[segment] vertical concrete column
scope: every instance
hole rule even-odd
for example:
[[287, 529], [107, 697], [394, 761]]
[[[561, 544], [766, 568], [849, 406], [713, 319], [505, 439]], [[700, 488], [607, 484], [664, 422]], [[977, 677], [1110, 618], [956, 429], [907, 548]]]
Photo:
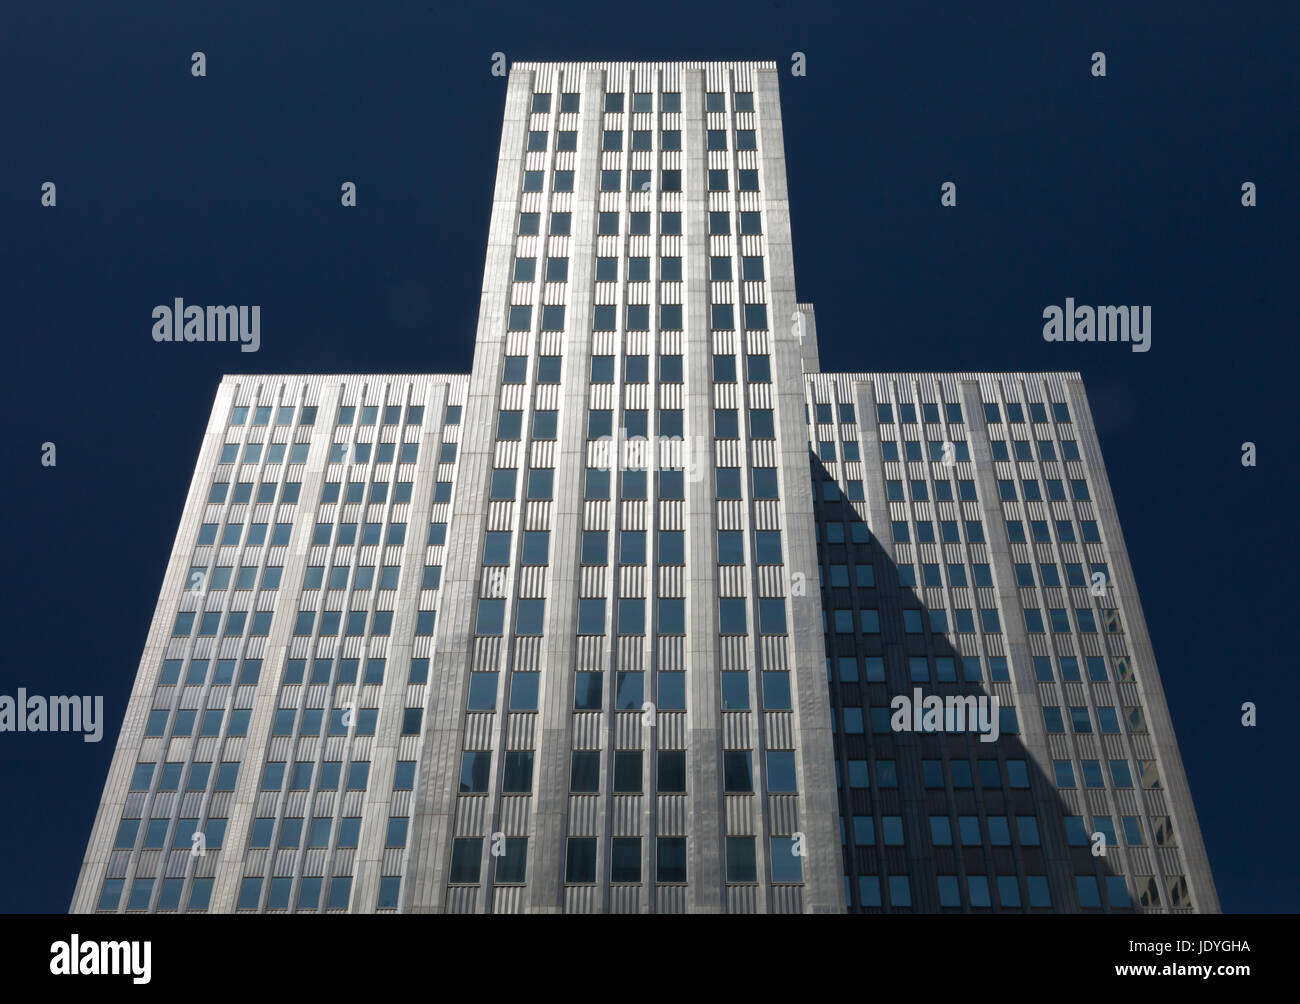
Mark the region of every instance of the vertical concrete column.
[[724, 811], [721, 779], [720, 682], [717, 669], [718, 623], [718, 585], [715, 553], [716, 515], [712, 411], [713, 406], [712, 339], [710, 324], [709, 240], [707, 235], [705, 73], [694, 67], [682, 71], [682, 101], [683, 226], [685, 435], [709, 443], [708, 449], [691, 450], [692, 462], [707, 464], [706, 470], [688, 472], [686, 492], [687, 628], [687, 784], [691, 823], [687, 841], [689, 908], [692, 912], [720, 912], [725, 909]]
[[772, 376], [777, 434], [782, 533], [788, 579], [797, 571], [805, 576], [804, 595], [789, 597], [788, 653], [795, 705], [794, 728], [799, 796], [799, 826], [806, 854], [803, 863], [803, 909], [809, 913], [844, 912], [845, 906], [834, 747], [831, 729], [829, 688], [826, 677], [821, 588], [817, 587], [818, 554], [813, 529], [816, 519], [811, 491], [808, 427], [805, 420], [804, 363], [808, 336], [816, 337], [808, 316], [795, 322], [797, 308], [778, 70], [765, 68], [753, 70], [767, 267]]
[[439, 643], [431, 661], [429, 684], [437, 712], [425, 727], [410, 836], [405, 906], [409, 912], [441, 912], [443, 908], [453, 838], [467, 692], [476, 650], [474, 635], [480, 585], [480, 562], [488, 505], [496, 416], [503, 373], [512, 266], [522, 183], [523, 158], [532, 92], [532, 73], [515, 73], [509, 78], [474, 356], [457, 464], [457, 478], [440, 595]]
[[575, 655], [587, 453], [587, 421], [596, 259], [597, 196], [604, 99], [604, 72], [595, 67], [584, 69], [580, 86], [580, 118], [569, 268], [570, 299], [566, 317], [552, 528], [550, 589], [547, 600], [539, 724], [535, 761], [537, 772], [531, 836], [528, 853], [528, 912], [553, 913], [563, 912], [574, 693]]

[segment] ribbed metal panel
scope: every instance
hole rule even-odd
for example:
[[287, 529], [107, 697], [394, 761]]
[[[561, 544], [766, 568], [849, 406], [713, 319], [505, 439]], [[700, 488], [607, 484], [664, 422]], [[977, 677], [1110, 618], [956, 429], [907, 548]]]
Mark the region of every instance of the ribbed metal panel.
[[567, 886], [564, 890], [565, 912], [572, 914], [587, 914], [601, 912], [600, 893], [600, 886]]
[[779, 503], [775, 501], [755, 501], [754, 506], [754, 529], [759, 530], [777, 530], [782, 529], [781, 514]]
[[606, 595], [606, 581], [608, 574], [608, 566], [597, 566], [587, 565], [581, 567], [579, 571], [579, 596], [587, 598], [600, 597]]
[[483, 836], [486, 831], [486, 815], [489, 799], [480, 795], [461, 795], [456, 799], [456, 812], [455, 831], [457, 836]]
[[688, 888], [683, 885], [661, 885], [656, 887], [656, 912], [663, 914], [680, 914], [688, 912], [687, 899]]
[[492, 748], [492, 737], [496, 714], [489, 712], [467, 714], [465, 718], [464, 749], [469, 750], [483, 750]]
[[787, 636], [761, 636], [759, 642], [759, 665], [762, 670], [781, 671], [790, 669], [789, 649]]
[[620, 636], [615, 641], [614, 664], [616, 669], [626, 671], [641, 671], [643, 667], [644, 644], [642, 636]]
[[605, 638], [601, 636], [583, 636], [578, 639], [575, 649], [575, 668], [579, 670], [598, 670], [603, 668], [605, 660]]
[[792, 712], [786, 711], [766, 712], [764, 716], [764, 724], [767, 746], [771, 749], [795, 749], [794, 732], [794, 717]]
[[571, 795], [569, 799], [569, 815], [568, 830], [571, 835], [596, 835], [600, 833], [602, 817], [602, 798], [597, 795]]
[[719, 639], [718, 646], [718, 669], [725, 671], [742, 671], [748, 669], [749, 663], [747, 647], [747, 638], [743, 636], [724, 636]]
[[628, 914], [639, 913], [641, 909], [642, 887], [634, 885], [613, 885], [610, 890], [610, 903], [609, 912], [617, 914]]
[[738, 501], [721, 500], [717, 504], [718, 529], [744, 529], [744, 520], [745, 510], [742, 502]]
[[749, 885], [728, 885], [727, 890], [727, 912], [733, 914], [752, 914], [758, 912], [758, 900], [759, 890], [757, 886]]
[[642, 733], [643, 723], [642, 711], [618, 711], [614, 713], [615, 727], [615, 749], [630, 750], [642, 749], [645, 744]]
[[745, 566], [735, 565], [718, 566], [718, 583], [719, 595], [723, 597], [744, 597], [748, 577]]
[[527, 886], [493, 886], [492, 895], [492, 913], [497, 914], [515, 914], [525, 912]]
[[682, 712], [674, 713], [659, 711], [656, 718], [657, 735], [659, 748], [669, 750], [686, 748], [686, 714]]
[[500, 638], [485, 636], [474, 638], [473, 667], [474, 671], [494, 671], [498, 669], [500, 664]]
[[533, 749], [535, 745], [535, 732], [537, 716], [535, 713], [511, 713], [506, 716], [506, 750], [526, 750]]
[[758, 596], [773, 598], [783, 596], [785, 592], [785, 567], [780, 565], [760, 565], [756, 567], [757, 577]]
[[751, 725], [751, 715], [747, 712], [722, 712], [722, 739], [724, 749], [733, 750], [749, 750], [752, 746], [752, 740], [750, 735]]
[[769, 795], [768, 800], [770, 827], [772, 834], [792, 834], [799, 829], [798, 802], [797, 796], [789, 795]]
[[774, 885], [771, 891], [771, 898], [769, 902], [769, 912], [779, 914], [795, 914], [802, 913], [804, 909], [803, 904], [804, 887], [799, 885]]
[[476, 886], [450, 886], [447, 891], [446, 902], [446, 911], [451, 914], [470, 914], [475, 912], [480, 888]]
[[611, 798], [611, 809], [609, 819], [609, 831], [612, 836], [640, 836], [642, 832], [641, 824], [644, 796], [638, 795], [616, 795]]
[[515, 658], [513, 667], [514, 671], [536, 672], [541, 670], [544, 647], [543, 639], [530, 636], [516, 637], [515, 644]]
[[545, 596], [548, 566], [522, 566], [519, 571], [518, 594], [521, 598], [539, 598]]
[[572, 717], [572, 744], [574, 749], [598, 749], [603, 745], [601, 736], [602, 720], [603, 716], [601, 712], [575, 712]]
[[657, 795], [658, 831], [659, 835], [686, 835], [688, 831], [689, 800], [683, 795]]
[[725, 795], [725, 815], [727, 835], [751, 835], [757, 832], [756, 816], [757, 812], [756, 798], [752, 795], [737, 795]]
[[685, 597], [686, 566], [666, 566], [660, 565], [658, 569], [658, 594], [662, 597]]

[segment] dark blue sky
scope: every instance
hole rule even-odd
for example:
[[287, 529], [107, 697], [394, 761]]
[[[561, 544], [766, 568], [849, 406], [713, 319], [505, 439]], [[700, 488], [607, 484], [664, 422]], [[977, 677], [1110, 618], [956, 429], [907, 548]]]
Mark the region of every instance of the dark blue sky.
[[[781, 81], [799, 298], [815, 302], [825, 370], [1082, 370], [1222, 902], [1226, 911], [1298, 909], [1295, 788], [1295, 577], [1295, 364], [1297, 7], [1293, 4], [926, 4], [701, 3], [673, 1], [651, 5], [405, 6], [400, 13], [326, 1], [281, 13], [260, 4], [39, 4], [8, 10], [0, 50], [0, 323], [9, 356], [3, 372], [6, 568], [0, 693], [105, 694], [107, 738], [96, 746], [71, 735], [0, 734], [0, 859], [9, 863], [0, 910], [66, 911], [162, 577], [215, 387], [222, 372], [452, 372], [469, 370], [506, 82], [489, 74], [491, 52], [516, 60], [788, 59], [803, 50], [809, 74]], [[243, 355], [232, 345], [157, 345], [150, 339], [151, 308], [180, 295], [190, 302], [262, 305], [262, 351]], [[1153, 349], [1043, 342], [1041, 310], [1065, 300], [1153, 306]], [[358, 208], [339, 207], [339, 184], [357, 182]], [[957, 209], [939, 207], [940, 184], [958, 183]], [[1240, 726], [1242, 701], [1258, 702], [1259, 727]], [[191, 51], [207, 53], [208, 77], [190, 77]], [[1244, 440], [1258, 443], [1259, 467], [1240, 466]], [[1259, 207], [1242, 208], [1239, 186], [1257, 183]], [[42, 182], [57, 183], [57, 208], [39, 206]], [[1108, 77], [1089, 75], [1092, 51], [1106, 52]], [[57, 443], [58, 467], [40, 467], [42, 442]]]

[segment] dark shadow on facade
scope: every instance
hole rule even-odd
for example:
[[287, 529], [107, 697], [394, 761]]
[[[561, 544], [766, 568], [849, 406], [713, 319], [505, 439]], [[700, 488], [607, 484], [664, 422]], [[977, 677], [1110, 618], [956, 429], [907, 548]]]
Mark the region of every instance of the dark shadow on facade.
[[[835, 481], [810, 451], [818, 528], [829, 686], [834, 723], [847, 902], [853, 913], [908, 912], [1108, 912], [1123, 880], [1091, 846], [1102, 831], [1109, 853], [1123, 836], [1122, 819], [1109, 816], [1111, 829], [1091, 816], [1069, 821], [1075, 844], [1067, 837], [1067, 818], [1074, 813], [1059, 797], [1056, 779], [1045, 772], [1020, 739], [1029, 715], [1041, 716], [1037, 700], [1015, 705], [1016, 732], [1005, 710], [1015, 689], [1013, 668], [988, 656], [973, 587], [970, 591], [974, 631], [957, 634], [965, 654], [949, 640], [959, 625], [941, 622], [948, 612], [930, 609], [909, 582], [925, 583], [926, 568], [900, 569], [849, 502], [823, 486]], [[893, 730], [891, 702], [898, 694], [913, 699], [919, 689], [921, 696], [1001, 698], [999, 739], [984, 743], [976, 731], [924, 733]], [[912, 545], [922, 555], [928, 546], [942, 566], [943, 543]], [[949, 585], [949, 569], [940, 566], [929, 571]], [[974, 587], [969, 555], [963, 545], [965, 574]], [[1020, 615], [1019, 609], [998, 611], [1002, 619]], [[874, 609], [879, 622], [878, 633], [869, 622]], [[1093, 805], [1092, 792], [1084, 791], [1082, 801]]]

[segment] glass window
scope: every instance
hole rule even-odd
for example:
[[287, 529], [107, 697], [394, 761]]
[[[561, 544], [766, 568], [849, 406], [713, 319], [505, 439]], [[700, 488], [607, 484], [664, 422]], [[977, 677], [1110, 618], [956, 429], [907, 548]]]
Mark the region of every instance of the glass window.
[[726, 859], [727, 881], [731, 883], [752, 883], [757, 881], [757, 869], [754, 837], [726, 837]]
[[587, 884], [596, 882], [597, 837], [569, 837], [567, 846], [565, 880], [569, 884]]
[[742, 635], [747, 633], [747, 625], [745, 607], [745, 600], [741, 598], [724, 598], [719, 599], [719, 632], [724, 635]]
[[574, 709], [584, 711], [601, 711], [603, 706], [603, 674], [599, 672], [577, 672], [575, 676]]

